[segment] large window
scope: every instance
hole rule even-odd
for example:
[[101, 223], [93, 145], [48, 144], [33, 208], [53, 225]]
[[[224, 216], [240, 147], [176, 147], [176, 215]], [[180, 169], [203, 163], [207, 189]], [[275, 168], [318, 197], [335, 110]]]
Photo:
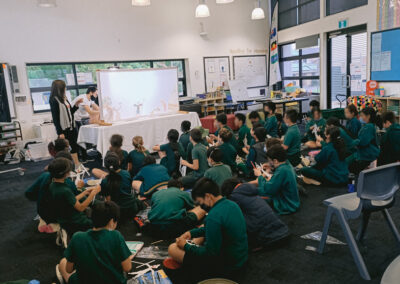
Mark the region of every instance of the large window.
[[297, 50], [295, 43], [280, 45], [280, 63], [283, 86], [284, 87], [291, 83], [295, 86], [305, 88], [308, 93], [320, 94], [320, 82], [319, 78], [320, 74], [320, 69], [319, 46], [305, 48]]
[[326, 0], [326, 14], [329, 15], [335, 14], [341, 12], [368, 4], [368, 0], [350, 0], [352, 1], [346, 0]]
[[278, 0], [278, 7], [278, 26], [279, 30], [281, 30], [315, 20], [320, 18], [320, 0]]
[[27, 64], [27, 72], [34, 113], [50, 111], [49, 100], [52, 82], [57, 79], [66, 81], [67, 87], [67, 95], [71, 100], [80, 94], [84, 94], [89, 86], [96, 86], [97, 82], [96, 74], [96, 70], [105, 69], [116, 66], [122, 69], [132, 69], [178, 67], [178, 90], [179, 96], [186, 96], [186, 77], [184, 61], [183, 59], [177, 60], [156, 60], [125, 62], [110, 62], [56, 63], [42, 63], [38, 64], [32, 63]]

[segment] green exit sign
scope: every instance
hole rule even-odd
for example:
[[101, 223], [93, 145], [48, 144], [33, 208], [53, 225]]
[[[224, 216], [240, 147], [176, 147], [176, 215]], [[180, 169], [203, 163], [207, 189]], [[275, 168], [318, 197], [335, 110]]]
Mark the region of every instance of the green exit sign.
[[341, 19], [343, 20], [339, 20], [338, 25], [339, 29], [342, 29], [348, 27], [348, 19]]

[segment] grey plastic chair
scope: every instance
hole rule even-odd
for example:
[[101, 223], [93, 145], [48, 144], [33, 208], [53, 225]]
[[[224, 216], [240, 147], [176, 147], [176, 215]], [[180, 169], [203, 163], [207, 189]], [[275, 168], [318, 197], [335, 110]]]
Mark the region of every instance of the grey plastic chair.
[[400, 244], [400, 235], [387, 209], [393, 206], [394, 202], [394, 196], [399, 188], [400, 180], [400, 163], [395, 163], [376, 168], [362, 171], [359, 176], [356, 184], [357, 192], [338, 196], [325, 200], [324, 204], [328, 206], [323, 232], [319, 246], [318, 251], [321, 255], [324, 249], [333, 213], [337, 216], [341, 227], [343, 231], [354, 260], [358, 268], [361, 277], [367, 280], [371, 279], [347, 221], [350, 219], [355, 219], [362, 215], [363, 216], [359, 231], [356, 239], [362, 242], [368, 223], [371, 212], [381, 211], [391, 230], [397, 242]]
[[387, 267], [381, 280], [381, 284], [398, 284], [400, 280], [400, 256], [399, 256], [393, 260], [391, 264]]

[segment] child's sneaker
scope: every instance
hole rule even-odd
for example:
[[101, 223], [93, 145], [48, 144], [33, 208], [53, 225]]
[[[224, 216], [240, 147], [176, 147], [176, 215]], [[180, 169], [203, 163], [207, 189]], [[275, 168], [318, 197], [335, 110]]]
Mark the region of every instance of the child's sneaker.
[[61, 227], [59, 231], [58, 229], [56, 243], [58, 246], [62, 246], [63, 248], [67, 248], [68, 244], [68, 235], [66, 231], [63, 229]]
[[171, 258], [170, 257], [165, 259], [164, 259], [163, 263], [164, 267], [171, 270], [175, 270], [180, 268], [181, 266], [182, 265]]

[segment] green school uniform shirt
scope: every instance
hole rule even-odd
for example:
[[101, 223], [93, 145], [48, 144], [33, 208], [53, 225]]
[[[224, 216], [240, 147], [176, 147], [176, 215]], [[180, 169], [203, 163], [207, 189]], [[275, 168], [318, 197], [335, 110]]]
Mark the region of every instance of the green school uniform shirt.
[[245, 145], [245, 140], [244, 142], [245, 138], [247, 142], [247, 145], [251, 145], [250, 144], [253, 139], [251, 135], [250, 130], [247, 126], [245, 124], [241, 126], [238, 132], [238, 138], [237, 140], [239, 149], [242, 149]]
[[[187, 155], [186, 160], [190, 163], [194, 162], [193, 161], [192, 156], [193, 144], [191, 142], [188, 144], [187, 151]], [[205, 145], [207, 147], [209, 146], [208, 141], [207, 143], [206, 139], [203, 139], [201, 142], [201, 144]]]
[[52, 198], [54, 201], [54, 207], [56, 210], [57, 220], [61, 225], [66, 224], [91, 224], [91, 220], [87, 218], [84, 212], [80, 212], [74, 208], [75, 204], [76, 204], [76, 200], [75, 196], [67, 185], [63, 183], [52, 182], [49, 188]]
[[264, 126], [267, 131], [267, 134], [271, 136], [272, 137], [278, 137], [278, 125], [277, 120], [275, 115], [270, 115], [266, 120], [265, 124]]
[[314, 134], [310, 128], [316, 124], [319, 129], [318, 134], [323, 137], [324, 135], [326, 123], [326, 119], [322, 118], [318, 120], [311, 119], [306, 125], [306, 136], [308, 141], [316, 141], [316, 138]]
[[74, 267], [76, 271], [71, 277], [68, 283], [124, 283], [128, 282], [124, 275], [121, 263], [130, 257], [131, 253], [127, 246], [123, 237], [120, 232], [103, 229], [98, 231], [90, 230], [86, 232], [78, 232], [73, 235], [70, 243], [64, 253], [64, 255], [68, 262], [74, 263]]
[[170, 178], [168, 171], [163, 165], [155, 164], [144, 166], [139, 172], [132, 180], [138, 180], [143, 182], [140, 191], [140, 195], [146, 197], [150, 197], [153, 192], [157, 190], [159, 187], [167, 185]]
[[318, 155], [316, 155], [315, 160], [317, 163], [316, 168], [322, 169], [323, 177], [328, 180], [334, 184], [344, 184], [348, 182], [348, 178], [349, 172], [347, 164], [345, 160], [340, 160], [337, 152], [332, 143], [327, 143], [322, 149]]
[[148, 215], [150, 222], [156, 224], [170, 224], [174, 221], [183, 219], [186, 215], [188, 210], [194, 209], [194, 204], [190, 194], [175, 187], [170, 188], [161, 190], [153, 194], [151, 199], [152, 203], [151, 209]]
[[194, 160], [198, 160], [199, 164], [199, 169], [196, 171], [192, 171], [193, 175], [197, 178], [199, 178], [203, 177], [205, 172], [208, 168], [207, 153], [207, 147], [200, 143], [198, 143], [193, 147], [192, 154], [192, 159]]
[[246, 225], [243, 215], [240, 208], [235, 202], [222, 198], [216, 202], [209, 212], [205, 220], [205, 226], [197, 229], [194, 229], [190, 231], [192, 238], [205, 237], [205, 241], [203, 246], [196, 246], [188, 244], [184, 245], [184, 250], [189, 253], [199, 256], [212, 257], [220, 257], [221, 261], [223, 261], [224, 270], [228, 272], [241, 267], [247, 261], [248, 255], [248, 247]]
[[143, 161], [146, 156], [151, 154], [147, 150], [143, 153], [136, 150], [134, 150], [130, 152], [128, 158], [128, 163], [130, 163], [132, 164], [132, 168], [130, 174], [132, 175], [130, 176], [135, 176], [143, 166]]
[[219, 164], [212, 167], [205, 172], [204, 177], [208, 178], [212, 180], [216, 183], [217, 183], [220, 188], [224, 182], [225, 181], [230, 178], [232, 178], [232, 173], [231, 168], [227, 165], [223, 164]]
[[269, 197], [272, 201], [275, 210], [280, 214], [288, 214], [296, 212], [300, 205], [300, 201], [297, 188], [296, 175], [294, 170], [292, 166], [287, 162], [282, 164], [276, 168], [274, 174], [268, 182], [262, 175], [258, 179], [258, 183], [259, 195]]
[[368, 123], [363, 125], [358, 135], [358, 139], [355, 139], [354, 142], [357, 147], [357, 151], [355, 155], [356, 160], [361, 161], [373, 161], [378, 158], [380, 151], [378, 146], [377, 135], [375, 125], [371, 123]]
[[122, 150], [123, 155], [123, 159], [121, 163], [121, 169], [126, 170], [127, 170], [128, 166], [128, 162], [129, 156], [128, 152], [124, 150]]
[[300, 155], [301, 141], [301, 139], [300, 132], [298, 127], [295, 123], [294, 125], [290, 126], [287, 131], [285, 135], [283, 144], [287, 146], [288, 146], [287, 153], [289, 156]]
[[229, 143], [224, 143], [218, 146], [218, 148], [222, 150], [223, 154], [223, 158], [222, 162], [225, 164], [230, 166], [232, 170], [236, 168], [236, 159], [237, 153], [235, 148]]
[[346, 122], [346, 127], [352, 135], [352, 137], [353, 139], [358, 137], [358, 134], [362, 126], [360, 121], [355, 117]]
[[381, 140], [381, 152], [378, 161], [378, 165], [383, 165], [396, 162], [400, 160], [400, 124], [395, 123], [388, 127]]
[[[346, 146], [346, 150], [347, 154], [353, 154], [357, 150], [356, 148], [354, 138], [353, 140], [347, 132], [347, 131], [340, 127], [339, 129], [340, 131], [340, 137], [343, 139]], [[327, 143], [324, 141], [322, 141], [321, 144], [322, 147], [324, 147], [329, 143]]]
[[[168, 173], [171, 175], [174, 171], [178, 170], [177, 167], [177, 163], [179, 164], [179, 159], [178, 162], [175, 158], [175, 154], [169, 142], [160, 146], [160, 150], [165, 152], [166, 153], [166, 157], [162, 158], [160, 162], [160, 164], [164, 165], [168, 170]], [[186, 157], [185, 152], [181, 144], [177, 143], [179, 156], [183, 158], [184, 160]]]
[[[222, 127], [228, 130], [232, 133], [232, 137], [230, 141], [229, 142], [235, 149], [237, 152], [239, 149], [239, 145], [238, 140], [237, 140], [233, 131], [229, 126], [226, 125]], [[218, 137], [220, 129], [218, 129], [215, 133], [214, 135]]]
[[179, 142], [182, 146], [185, 152], [187, 151], [188, 144], [190, 143], [190, 132], [184, 132], [186, 133], [182, 133], [179, 139]]

